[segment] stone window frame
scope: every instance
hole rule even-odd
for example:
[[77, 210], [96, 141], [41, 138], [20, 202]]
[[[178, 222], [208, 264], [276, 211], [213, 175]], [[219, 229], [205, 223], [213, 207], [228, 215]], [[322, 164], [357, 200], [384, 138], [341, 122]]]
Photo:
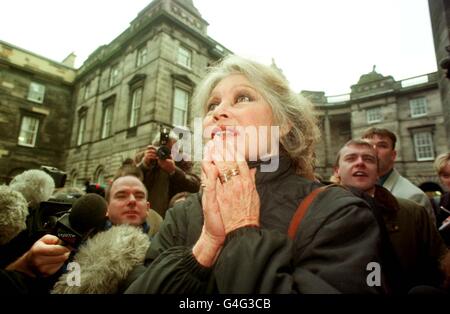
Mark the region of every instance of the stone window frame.
[[177, 51], [177, 64], [189, 69], [192, 69], [193, 54], [192, 50], [183, 45], [179, 45]]
[[141, 45], [143, 46], [138, 47], [136, 51], [136, 68], [140, 67], [146, 63], [147, 62], [148, 54], [148, 47], [145, 45]]
[[[145, 82], [146, 78], [146, 74], [137, 74], [128, 82], [129, 88], [129, 97], [127, 117], [127, 127], [130, 129], [135, 129], [139, 124], [142, 109], [144, 101]], [[138, 90], [141, 90], [140, 104], [136, 110], [135, 106], [135, 94]], [[135, 123], [132, 125], [133, 111], [137, 112], [136, 119]]]
[[376, 106], [378, 107], [374, 107], [366, 109], [366, 120], [368, 124], [378, 123], [383, 121], [382, 110], [381, 106]]
[[116, 63], [111, 65], [110, 69], [108, 85], [109, 87], [113, 87], [113, 86], [118, 84], [119, 82], [119, 62]]
[[46, 88], [44, 84], [42, 84], [32, 81], [29, 86], [27, 98], [30, 101], [42, 104], [44, 101], [45, 94], [45, 90]]
[[92, 93], [91, 95], [92, 84], [92, 80], [90, 80], [86, 82], [84, 88], [85, 88], [84, 91], [84, 96], [83, 100], [86, 100], [91, 97]]
[[[94, 173], [94, 182], [98, 184], [103, 185], [106, 183], [105, 169], [103, 165], [99, 165], [96, 169]], [[102, 176], [102, 180], [99, 180], [100, 176]]]
[[77, 134], [76, 139], [76, 146], [82, 146], [86, 141], [87, 120], [88, 107], [81, 107], [78, 111]]
[[[170, 117], [171, 124], [174, 126], [183, 127], [181, 128], [189, 127], [190, 123], [190, 117], [191, 113], [190, 111], [192, 95], [195, 88], [195, 84], [188, 76], [184, 75], [176, 74], [172, 74], [172, 102]], [[177, 89], [182, 90], [187, 93], [188, 97], [187, 106], [186, 105], [185, 125], [174, 125], [175, 94]]]
[[[176, 85], [175, 87], [174, 85], [173, 95], [173, 99], [172, 112], [171, 121], [172, 125], [180, 127], [186, 127], [188, 123], [189, 111], [189, 105], [191, 97], [191, 93], [187, 89]], [[187, 97], [187, 99], [185, 99], [185, 104], [183, 104], [184, 108], [181, 108], [177, 102], [177, 90], [185, 94], [183, 96]], [[175, 120], [175, 115], [177, 111], [183, 111], [183, 124], [177, 124]]]
[[[425, 96], [419, 96], [421, 97], [416, 97], [409, 100], [410, 110], [410, 114], [412, 118], [416, 118], [426, 116], [428, 113], [428, 107], [427, 100]], [[420, 112], [416, 113], [414, 113], [418, 111]], [[421, 110], [416, 110], [419, 109]]]
[[[105, 139], [112, 136], [113, 134], [113, 128], [114, 108], [116, 96], [115, 94], [111, 96], [102, 101], [102, 113], [101, 128], [100, 139]], [[109, 114], [109, 119], [107, 122], [106, 120], [108, 117], [108, 112]], [[107, 126], [109, 126], [109, 130], [108, 131]]]
[[[34, 113], [26, 111], [23, 111], [21, 114], [19, 132], [17, 139], [17, 145], [31, 148], [36, 147], [37, 137], [39, 133], [41, 122], [42, 117], [39, 116]], [[29, 118], [34, 120], [37, 121], [37, 125], [35, 126], [35, 130], [23, 130], [25, 118]], [[21, 142], [22, 132], [26, 132], [33, 133], [32, 138], [33, 136], [32, 143], [30, 144], [24, 142]]]
[[[430, 126], [425, 126], [417, 128], [410, 128], [409, 130], [411, 134], [415, 157], [415, 161], [433, 161], [436, 155], [435, 151], [434, 130], [434, 125], [428, 125]], [[427, 149], [429, 154], [424, 156], [423, 155], [423, 148]], [[422, 142], [421, 144], [419, 141], [424, 141], [425, 139], [426, 143]]]

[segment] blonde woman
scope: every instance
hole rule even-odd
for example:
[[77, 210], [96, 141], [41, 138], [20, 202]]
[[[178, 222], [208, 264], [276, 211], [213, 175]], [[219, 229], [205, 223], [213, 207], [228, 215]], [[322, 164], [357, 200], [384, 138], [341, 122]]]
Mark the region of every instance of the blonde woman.
[[294, 241], [287, 236], [288, 227], [300, 201], [320, 184], [314, 178], [314, 151], [319, 132], [314, 114], [309, 103], [290, 89], [286, 80], [273, 68], [235, 56], [230, 56], [211, 69], [197, 90], [195, 102], [204, 112], [203, 126], [206, 143], [204, 159], [202, 163], [202, 192], [191, 196], [168, 211], [159, 233], [154, 239], [147, 254], [146, 267], [135, 271], [134, 281], [126, 292], [132, 293], [381, 293], [383, 284], [367, 285], [368, 263], [379, 261], [379, 231], [375, 219], [365, 203], [340, 187], [331, 188], [319, 196], [314, 202], [300, 225]]

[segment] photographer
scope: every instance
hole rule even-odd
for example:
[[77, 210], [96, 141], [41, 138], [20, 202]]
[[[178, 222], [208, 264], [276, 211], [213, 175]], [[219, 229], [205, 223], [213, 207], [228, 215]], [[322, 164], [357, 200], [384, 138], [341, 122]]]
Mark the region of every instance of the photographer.
[[184, 160], [177, 162], [174, 161], [171, 154], [172, 146], [176, 143], [178, 139], [175, 134], [163, 126], [160, 133], [153, 142], [153, 145], [149, 145], [146, 149], [143, 158], [138, 164], [144, 174], [144, 178], [143, 182], [148, 190], [148, 199], [151, 203], [154, 210], [164, 217], [170, 200], [176, 193], [185, 192], [195, 193], [199, 191], [200, 185], [200, 178], [191, 172], [192, 168], [192, 163]]

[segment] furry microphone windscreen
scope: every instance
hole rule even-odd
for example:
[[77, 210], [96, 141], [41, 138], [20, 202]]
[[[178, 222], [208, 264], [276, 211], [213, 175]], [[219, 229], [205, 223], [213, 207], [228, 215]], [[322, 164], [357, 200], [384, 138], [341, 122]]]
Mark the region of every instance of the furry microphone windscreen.
[[53, 193], [55, 188], [55, 184], [53, 178], [48, 174], [42, 170], [32, 169], [33, 170], [28, 170], [20, 174], [13, 178], [9, 185], [12, 189], [21, 193], [25, 198], [28, 202], [30, 207], [34, 209], [38, 207], [40, 203], [44, 201], [48, 201]]
[[26, 229], [26, 218], [29, 213], [28, 209], [28, 205], [26, 200], [21, 193], [14, 191], [9, 187], [3, 184], [0, 188], [0, 245], [4, 245], [17, 236], [22, 231]]
[[70, 284], [70, 277], [74, 275], [70, 272], [63, 274], [53, 288], [51, 293], [56, 294], [113, 294], [118, 292], [119, 287], [125, 280], [134, 267], [143, 264], [147, 250], [150, 245], [150, 241], [148, 235], [143, 233], [141, 229], [128, 225], [112, 226], [109, 230], [97, 234], [80, 247], [74, 258], [73, 262], [79, 263], [79, 285]]

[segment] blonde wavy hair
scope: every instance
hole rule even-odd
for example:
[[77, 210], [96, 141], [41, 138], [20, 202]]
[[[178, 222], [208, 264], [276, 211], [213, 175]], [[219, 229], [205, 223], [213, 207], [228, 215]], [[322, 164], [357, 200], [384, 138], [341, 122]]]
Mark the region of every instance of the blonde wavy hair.
[[313, 106], [307, 99], [291, 90], [288, 82], [277, 69], [234, 55], [229, 55], [216, 65], [209, 68], [206, 76], [197, 88], [193, 98], [193, 104], [204, 116], [206, 112], [206, 105], [212, 91], [219, 82], [230, 75], [237, 74], [244, 75], [258, 91], [271, 107], [273, 114], [273, 124], [280, 127], [280, 149], [290, 157], [294, 164], [297, 173], [310, 179], [314, 178], [315, 157], [314, 155], [315, 145], [319, 138], [320, 134]]
[[434, 168], [438, 175], [440, 175], [443, 170], [443, 168], [448, 164], [446, 163], [450, 162], [450, 152], [446, 153], [443, 153], [436, 157], [434, 164]]

